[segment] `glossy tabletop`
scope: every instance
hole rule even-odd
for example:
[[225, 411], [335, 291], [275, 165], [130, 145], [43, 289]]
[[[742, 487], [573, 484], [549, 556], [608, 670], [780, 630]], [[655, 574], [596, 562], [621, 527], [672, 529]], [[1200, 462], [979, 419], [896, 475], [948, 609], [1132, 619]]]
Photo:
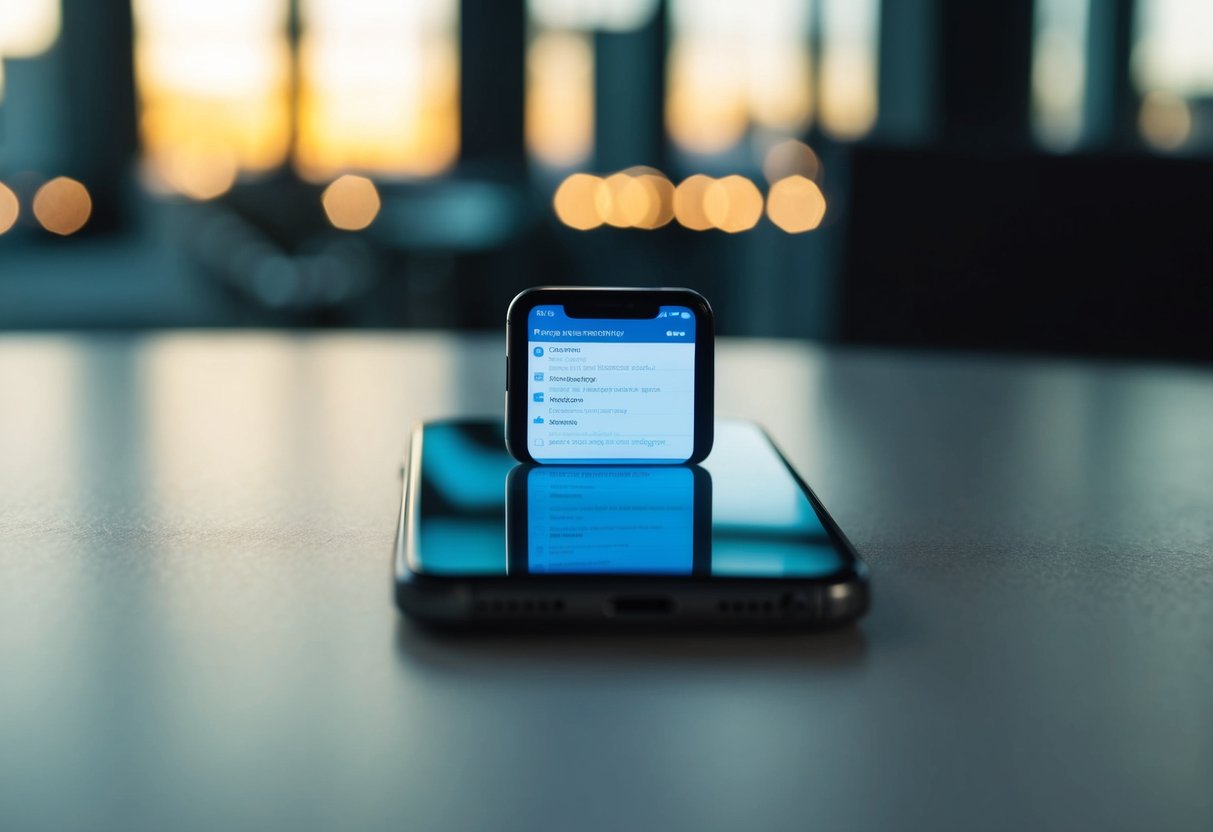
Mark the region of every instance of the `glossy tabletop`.
[[1210, 829], [1213, 800], [1213, 372], [1203, 369], [829, 350], [788, 342], [723, 342], [718, 350], [718, 412], [765, 423], [873, 568], [873, 611], [857, 628], [806, 636], [432, 636], [402, 622], [391, 602], [389, 562], [399, 497], [398, 467], [409, 426], [420, 418], [501, 411], [502, 341], [434, 334], [306, 336], [204, 333], [168, 336], [0, 336], [0, 828], [7, 830], [265, 830]]

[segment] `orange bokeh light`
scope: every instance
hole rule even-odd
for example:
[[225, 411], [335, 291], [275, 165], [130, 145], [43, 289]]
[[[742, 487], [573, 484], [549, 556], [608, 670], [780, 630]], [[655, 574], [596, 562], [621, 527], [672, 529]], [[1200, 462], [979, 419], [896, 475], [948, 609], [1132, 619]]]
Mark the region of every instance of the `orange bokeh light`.
[[805, 176], [793, 175], [777, 181], [771, 188], [767, 201], [767, 215], [776, 226], [789, 233], [800, 233], [812, 230], [819, 226], [826, 212], [826, 200], [817, 184]]
[[708, 188], [714, 181], [711, 177], [701, 174], [695, 174], [684, 180], [676, 188], [673, 201], [674, 215], [680, 224], [692, 230], [708, 230], [713, 224], [704, 211], [704, 197]]
[[48, 231], [63, 236], [71, 235], [81, 229], [87, 222], [91, 214], [92, 206], [91, 197], [83, 184], [71, 178], [60, 176], [48, 181], [36, 192], [33, 202], [33, 212], [40, 224]]
[[599, 192], [605, 189], [605, 182], [599, 177], [581, 173], [576, 173], [565, 178], [555, 192], [553, 199], [553, 207], [559, 220], [569, 227], [580, 230], [588, 230], [603, 225], [603, 219], [598, 209]]
[[20, 213], [20, 205], [15, 193], [8, 187], [0, 181], [0, 235], [6, 233], [16, 222]]
[[338, 178], [326, 188], [322, 196], [322, 205], [331, 224], [340, 230], [355, 231], [364, 229], [372, 223], [378, 214], [381, 207], [381, 201], [376, 187], [371, 180], [361, 176], [345, 175]]
[[728, 233], [735, 233], [753, 228], [761, 217], [763, 209], [763, 198], [756, 185], [747, 178], [737, 175], [730, 175], [713, 182], [705, 189], [703, 197], [703, 210], [706, 217], [713, 226]]

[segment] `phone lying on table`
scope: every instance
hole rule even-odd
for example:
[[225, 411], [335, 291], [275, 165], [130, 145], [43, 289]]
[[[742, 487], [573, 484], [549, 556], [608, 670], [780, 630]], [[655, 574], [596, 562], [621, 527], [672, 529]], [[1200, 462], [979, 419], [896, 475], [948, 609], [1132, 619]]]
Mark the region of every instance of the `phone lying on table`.
[[701, 465], [587, 466], [518, 464], [505, 449], [501, 421], [445, 421], [420, 424], [411, 435], [395, 557], [395, 590], [398, 607], [410, 618], [433, 625], [559, 627], [579, 625], [625, 628], [637, 626], [797, 629], [845, 623], [862, 616], [869, 604], [867, 569], [823, 506], [758, 426], [745, 422], [717, 421], [713, 451]]

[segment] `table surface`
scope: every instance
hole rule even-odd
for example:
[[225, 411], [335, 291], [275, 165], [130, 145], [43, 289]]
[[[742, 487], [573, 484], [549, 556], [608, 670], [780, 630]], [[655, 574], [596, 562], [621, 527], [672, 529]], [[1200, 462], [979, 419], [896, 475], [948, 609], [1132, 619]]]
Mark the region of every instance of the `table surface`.
[[503, 364], [500, 341], [438, 334], [309, 336], [206, 333], [139, 336], [0, 336], [0, 827], [8, 830], [429, 829], [1210, 829], [1213, 804], [1213, 376], [1207, 369], [828, 350], [790, 342], [722, 342], [718, 354], [718, 413], [758, 419], [770, 429], [873, 569], [874, 608], [858, 627], [813, 636], [433, 636], [402, 622], [391, 603], [389, 563], [399, 495], [398, 465], [409, 426], [420, 418], [500, 411]]

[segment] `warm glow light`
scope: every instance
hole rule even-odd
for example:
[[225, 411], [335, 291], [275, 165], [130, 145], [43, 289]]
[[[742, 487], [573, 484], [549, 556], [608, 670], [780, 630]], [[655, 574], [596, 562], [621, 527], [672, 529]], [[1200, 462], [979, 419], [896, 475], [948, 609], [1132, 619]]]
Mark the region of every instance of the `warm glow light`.
[[33, 202], [33, 211], [40, 224], [48, 231], [65, 236], [73, 234], [85, 225], [91, 213], [92, 205], [91, 199], [84, 185], [71, 178], [61, 176], [48, 181], [36, 192]]
[[301, 10], [304, 26], [300, 57], [301, 85], [296, 166], [304, 177], [320, 182], [348, 169], [390, 176], [430, 176], [448, 169], [456, 160], [459, 147], [458, 55], [455, 36], [457, 15], [456, 0], [405, 2], [394, 0], [303, 0]]
[[599, 177], [581, 173], [576, 173], [566, 178], [558, 188], [553, 198], [553, 206], [556, 214], [562, 223], [570, 227], [581, 230], [587, 230], [603, 225], [603, 218], [600, 214], [597, 207], [600, 191], [605, 190], [605, 182]]
[[60, 0], [0, 0], [0, 55], [15, 58], [29, 58], [40, 54], [48, 49], [57, 38], [60, 27]]
[[19, 202], [14, 192], [0, 181], [0, 236], [8, 231], [15, 223], [19, 216], [20, 210]]
[[656, 229], [669, 223], [674, 218], [674, 186], [661, 172], [653, 168], [640, 166], [627, 169], [626, 173], [634, 177], [636, 182], [647, 192], [647, 211], [634, 223], [635, 227], [645, 229]]
[[774, 183], [790, 176], [799, 175], [815, 181], [819, 181], [821, 170], [820, 160], [815, 152], [807, 145], [800, 141], [789, 139], [773, 146], [767, 153], [763, 162], [763, 173], [769, 183]]
[[284, 162], [290, 137], [288, 99], [290, 54], [285, 35], [286, 0], [134, 0], [135, 70], [141, 113], [139, 128], [148, 170], [155, 184], [203, 199], [225, 190], [233, 165], [238, 170], [265, 171]]
[[595, 205], [597, 212], [608, 225], [623, 228], [638, 226], [652, 212], [654, 208], [649, 190], [636, 178], [623, 171], [605, 178], [605, 187], [597, 189], [595, 197]]
[[236, 181], [237, 173], [237, 161], [234, 153], [222, 146], [207, 147], [203, 145], [187, 145], [163, 154], [161, 171], [167, 183], [176, 191], [196, 200], [207, 200], [215, 198], [229, 191]]
[[702, 2], [698, 0], [671, 0], [670, 8], [672, 37], [668, 60], [666, 119], [670, 136], [677, 145], [690, 152], [708, 154], [723, 152], [737, 145], [752, 125], [784, 132], [798, 131], [807, 125], [812, 112], [811, 67], [807, 56], [809, 4], [792, 0], [748, 0], [744, 2]]
[[362, 230], [371, 224], [379, 212], [381, 205], [379, 194], [373, 182], [365, 177], [352, 175], [343, 175], [330, 184], [325, 190], [322, 196], [322, 204], [328, 218], [334, 227], [342, 230], [355, 231]]
[[837, 138], [854, 139], [866, 134], [875, 122], [877, 111], [877, 50], [876, 45], [879, 15], [879, 0], [817, 0], [824, 3], [822, 41], [821, 94], [819, 120], [824, 130]]
[[763, 198], [755, 184], [745, 177], [732, 175], [712, 182], [705, 190], [702, 201], [704, 214], [714, 227], [729, 233], [735, 233], [753, 228], [761, 217], [763, 209]]
[[713, 223], [708, 218], [704, 210], [704, 200], [707, 189], [715, 181], [710, 177], [700, 174], [696, 174], [689, 177], [679, 184], [674, 192], [673, 205], [675, 217], [681, 225], [693, 230], [705, 230], [712, 227]]
[[1155, 91], [1146, 95], [1142, 101], [1139, 118], [1141, 133], [1149, 143], [1163, 150], [1176, 150], [1185, 143], [1191, 132], [1191, 114], [1187, 102], [1178, 96], [1165, 92]]
[[776, 226], [789, 233], [799, 233], [813, 230], [819, 226], [825, 214], [826, 202], [823, 194], [815, 182], [803, 176], [793, 175], [775, 182], [771, 188], [767, 200], [767, 215]]
[[558, 218], [566, 225], [583, 231], [605, 224], [620, 228], [655, 229], [668, 224], [674, 216], [675, 189], [663, 173], [651, 167], [637, 166], [611, 175], [605, 179], [581, 173], [569, 175], [559, 186], [553, 198], [553, 206]]
[[747, 99], [736, 62], [727, 60], [727, 52], [718, 45], [689, 40], [684, 43], [677, 42], [671, 47], [668, 60], [669, 76], [665, 110], [668, 131], [675, 143], [692, 152], [706, 154], [723, 152], [736, 144], [744, 135], [747, 125]]
[[540, 162], [555, 167], [568, 167], [585, 160], [592, 150], [594, 125], [593, 56], [589, 33], [545, 32], [534, 37], [527, 53], [527, 83], [525, 103], [526, 140], [529, 150]]

